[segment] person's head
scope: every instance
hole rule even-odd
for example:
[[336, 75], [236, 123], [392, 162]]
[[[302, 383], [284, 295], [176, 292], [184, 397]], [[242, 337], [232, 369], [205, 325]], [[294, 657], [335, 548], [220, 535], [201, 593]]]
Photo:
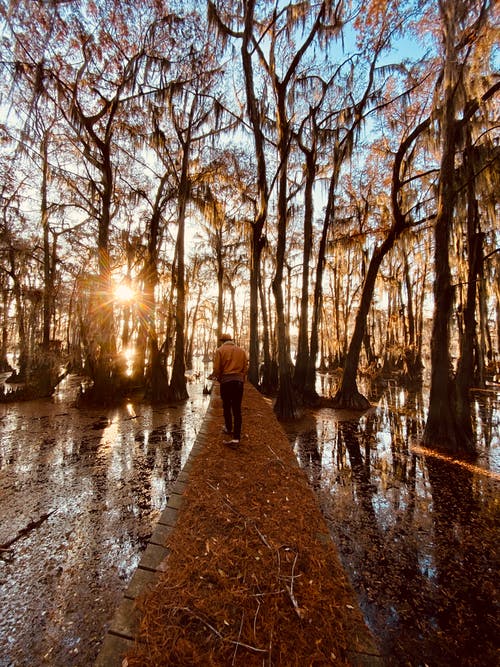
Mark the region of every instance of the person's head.
[[229, 341], [232, 341], [232, 335], [228, 333], [222, 333], [219, 340], [222, 343]]

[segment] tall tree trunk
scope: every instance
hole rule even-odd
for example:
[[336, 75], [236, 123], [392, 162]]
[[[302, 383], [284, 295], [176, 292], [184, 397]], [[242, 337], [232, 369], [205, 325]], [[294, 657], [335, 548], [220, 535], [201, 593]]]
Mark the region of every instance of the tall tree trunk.
[[[476, 312], [477, 294], [476, 279], [482, 268], [482, 246], [484, 235], [479, 232], [479, 222], [478, 203], [475, 195], [474, 176], [469, 153], [466, 148], [463, 155], [464, 159], [465, 175], [467, 182], [467, 231], [468, 263], [466, 301], [463, 313], [464, 328], [460, 341], [460, 357], [457, 365], [456, 386], [457, 421], [469, 440], [473, 440], [473, 430], [470, 393], [471, 386], [474, 376], [474, 349], [476, 337]], [[468, 148], [470, 148], [470, 137], [468, 137]]]
[[408, 256], [406, 248], [406, 244], [403, 244], [403, 256], [404, 278], [407, 300], [408, 341], [408, 344], [412, 349], [415, 345], [416, 338], [415, 327], [415, 322], [413, 296], [414, 292], [412, 287], [409, 262], [408, 261]]
[[174, 356], [170, 386], [173, 399], [180, 401], [188, 398], [185, 373], [185, 334], [184, 330], [185, 316], [185, 216], [189, 189], [188, 176], [189, 139], [183, 149], [183, 160], [179, 191], [178, 232], [176, 246], [177, 261], [176, 282], [175, 332], [175, 339]]
[[[427, 277], [428, 267], [427, 260], [422, 268], [422, 282], [420, 290], [420, 298], [418, 302], [418, 316], [417, 318], [418, 322], [416, 330], [416, 337], [417, 357], [422, 360], [422, 354], [424, 334], [425, 304], [425, 295], [427, 292]], [[423, 361], [422, 362], [422, 367], [424, 366]]]
[[158, 253], [160, 233], [160, 221], [161, 215], [160, 204], [163, 194], [163, 188], [166, 181], [166, 175], [164, 175], [158, 189], [149, 226], [149, 234], [146, 259], [144, 270], [144, 302], [143, 306], [144, 312], [141, 322], [143, 333], [140, 338], [143, 338], [145, 332], [149, 351], [147, 380], [145, 396], [153, 403], [161, 403], [170, 401], [172, 396], [170, 389], [164, 354], [160, 353], [157, 330], [155, 289], [158, 281]]
[[41, 224], [43, 235], [43, 255], [44, 259], [43, 266], [44, 275], [43, 298], [43, 328], [42, 345], [45, 350], [49, 350], [50, 332], [50, 322], [52, 309], [53, 283], [52, 277], [53, 273], [51, 265], [50, 238], [48, 206], [47, 196], [48, 178], [48, 131], [43, 134], [40, 150], [42, 159], [41, 200]]
[[333, 208], [334, 190], [335, 186], [333, 176], [330, 183], [329, 193], [318, 250], [313, 298], [310, 341], [310, 350], [305, 385], [305, 390], [310, 400], [316, 400], [318, 396], [316, 389], [316, 366], [318, 359], [322, 308], [323, 304], [323, 279], [328, 235], [332, 218]]
[[485, 379], [484, 375], [485, 365], [485, 351], [491, 355], [492, 346], [491, 335], [490, 337], [488, 318], [487, 291], [485, 281], [484, 269], [482, 251], [481, 245], [481, 256], [478, 260], [479, 308], [479, 339], [477, 361], [477, 365], [475, 371], [476, 386], [481, 387], [485, 387]]
[[[336, 144], [333, 150], [333, 160], [332, 173], [330, 178], [328, 195], [325, 213], [318, 250], [312, 312], [309, 361], [306, 380], [306, 391], [311, 400], [317, 396], [316, 387], [316, 366], [320, 349], [319, 345], [323, 308], [323, 282], [328, 236], [335, 212], [335, 195], [340, 171], [340, 167], [345, 156], [347, 142], [340, 146]], [[324, 357], [323, 352], [319, 363], [323, 365]], [[337, 318], [337, 327], [339, 319]]]
[[285, 307], [283, 293], [283, 268], [285, 264], [287, 221], [287, 172], [289, 149], [289, 127], [286, 119], [285, 102], [286, 87], [278, 85], [278, 153], [280, 160], [278, 176], [278, 198], [277, 209], [278, 227], [275, 276], [272, 282], [272, 286], [276, 309], [279, 376], [279, 386], [274, 408], [279, 419], [294, 419], [298, 414], [297, 398], [293, 388], [290, 363], [290, 354], [285, 315]]
[[313, 219], [313, 189], [316, 172], [316, 158], [314, 150], [304, 152], [306, 160], [306, 181], [304, 195], [304, 214], [303, 229], [304, 235], [302, 277], [297, 355], [293, 381], [294, 386], [301, 391], [303, 398], [308, 402], [316, 402], [317, 394], [315, 390], [310, 397], [308, 394], [306, 381], [308, 370], [310, 366], [309, 353], [308, 327], [309, 323], [309, 282], [310, 263], [312, 251], [313, 235], [312, 223]]
[[2, 286], [1, 290], [2, 298], [2, 313], [1, 328], [0, 351], [0, 372], [7, 372], [12, 370], [7, 358], [9, 335], [9, 319], [8, 315], [10, 303], [10, 290]]
[[16, 379], [21, 382], [25, 382], [28, 370], [28, 345], [26, 332], [24, 308], [22, 296], [22, 288], [17, 269], [16, 264], [15, 250], [10, 243], [8, 252], [10, 268], [9, 271], [13, 286], [12, 291], [14, 296], [14, 300], [16, 308], [16, 318], [18, 341], [19, 346], [18, 369], [16, 375]]
[[106, 403], [115, 398], [117, 389], [116, 344], [114, 333], [114, 320], [112, 295], [111, 269], [109, 251], [109, 235], [111, 219], [111, 204], [113, 189], [113, 176], [109, 143], [103, 144], [101, 150], [102, 157], [101, 172], [101, 213], [99, 218], [97, 251], [98, 255], [98, 281], [97, 292], [94, 296], [97, 305], [95, 313], [96, 322], [97, 356], [95, 360], [91, 396], [91, 401]]
[[270, 394], [277, 390], [277, 378], [275, 375], [274, 362], [270, 350], [270, 329], [267, 304], [265, 292], [263, 288], [262, 279], [259, 279], [260, 302], [261, 304], [263, 333], [262, 350], [263, 356], [262, 373], [260, 376], [260, 389], [265, 394]]
[[42, 303], [42, 336], [41, 345], [43, 352], [36, 360], [34, 364], [34, 372], [30, 381], [36, 388], [37, 395], [44, 396], [51, 396], [59, 378], [59, 364], [54, 352], [49, 353], [50, 345], [51, 321], [53, 311], [54, 291], [54, 272], [56, 249], [55, 242], [51, 252], [48, 201], [47, 195], [49, 172], [48, 150], [49, 132], [44, 130], [40, 145], [40, 151], [42, 162], [42, 173], [40, 193], [40, 217], [43, 239], [43, 273], [44, 277]]
[[364, 282], [360, 303], [356, 317], [354, 331], [351, 338], [345, 362], [341, 384], [333, 400], [333, 407], [360, 410], [364, 410], [370, 407], [370, 403], [358, 390], [356, 378], [358, 370], [359, 358], [368, 315], [374, 290], [379, 267], [384, 257], [393, 246], [396, 236], [393, 230], [384, 241], [373, 253]]
[[259, 314], [258, 310], [261, 255], [265, 242], [263, 231], [267, 216], [268, 199], [267, 168], [264, 149], [265, 141], [262, 126], [262, 121], [259, 102], [255, 92], [254, 77], [252, 59], [253, 46], [252, 42], [254, 25], [255, 0], [248, 0], [245, 4], [245, 18], [241, 52], [245, 84], [247, 111], [253, 131], [254, 147], [257, 166], [257, 207], [255, 219], [252, 225], [251, 246], [250, 281], [250, 309], [249, 362], [248, 379], [255, 386], [259, 385], [259, 367], [260, 363], [259, 346]]
[[[442, 448], [455, 452], [459, 450], [461, 438], [458, 432], [458, 425], [454, 405], [454, 386], [451, 371], [449, 322], [453, 300], [453, 291], [451, 285], [449, 259], [448, 255], [449, 231], [453, 206], [450, 200], [452, 184], [443, 182], [441, 186], [441, 197], [435, 229], [435, 269], [434, 298], [435, 302], [431, 344], [431, 385], [428, 416], [423, 439], [425, 444]], [[449, 164], [449, 159], [443, 159], [441, 174], [444, 182], [451, 179], [443, 171], [445, 166], [453, 170], [453, 161]], [[449, 148], [445, 148], [446, 153], [450, 153]]]
[[190, 332], [188, 338], [188, 342], [186, 346], [186, 361], [188, 368], [193, 369], [194, 344], [195, 338], [195, 333], [197, 325], [199, 308], [203, 291], [203, 286], [200, 284], [198, 288], [195, 305], [192, 311], [192, 322], [190, 327], [186, 327]]
[[420, 354], [420, 350], [417, 344], [417, 338], [414, 295], [415, 291], [412, 285], [410, 270], [406, 248], [406, 243], [403, 246], [403, 258], [404, 278], [407, 300], [407, 321], [408, 339], [404, 350], [405, 358], [405, 379], [410, 382], [421, 381], [423, 365]]
[[235, 340], [239, 340], [238, 322], [236, 300], [236, 290], [233, 285], [229, 285], [229, 289], [231, 301], [231, 312], [232, 326], [233, 336]]
[[223, 294], [224, 272], [224, 265], [222, 251], [222, 245], [221, 230], [218, 230], [216, 242], [217, 281], [217, 341], [219, 341], [223, 330], [224, 315], [223, 306]]
[[455, 20], [451, 8], [451, 4], [447, 4], [450, 15], [444, 16], [445, 62], [443, 77], [444, 94], [440, 133], [442, 151], [440, 167], [437, 212], [434, 235], [434, 269], [435, 273], [434, 288], [434, 312], [431, 345], [431, 382], [428, 415], [423, 438], [424, 444], [446, 450], [455, 453], [462, 449], [470, 450], [474, 447], [469, 436], [461, 430], [457, 419], [455, 393], [450, 356], [450, 320], [453, 302], [449, 253], [450, 232], [456, 199], [455, 188], [455, 169], [456, 133], [457, 127], [455, 119], [456, 84], [457, 70], [455, 45]]
[[259, 286], [261, 267], [261, 258], [264, 241], [262, 236], [262, 232], [264, 224], [264, 219], [260, 213], [252, 225], [251, 246], [250, 283], [249, 324], [250, 329], [249, 336], [249, 362], [248, 379], [256, 388], [259, 384], [259, 371], [260, 361], [259, 338], [259, 311], [258, 307], [259, 299]]

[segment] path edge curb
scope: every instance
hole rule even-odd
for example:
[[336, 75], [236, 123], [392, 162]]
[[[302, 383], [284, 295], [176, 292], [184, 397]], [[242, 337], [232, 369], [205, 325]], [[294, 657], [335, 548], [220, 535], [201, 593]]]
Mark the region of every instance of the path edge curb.
[[159, 576], [165, 569], [169, 551], [164, 545], [166, 539], [176, 524], [183, 501], [183, 495], [189, 479], [189, 473], [193, 460], [198, 456], [206, 441], [207, 432], [205, 424], [214, 410], [214, 393], [212, 393], [201, 425], [187, 459], [172, 488], [166, 505], [157, 522], [142, 554], [138, 565], [123, 594], [123, 598], [113, 616], [94, 664], [94, 667], [121, 667], [126, 654], [133, 648], [139, 626], [140, 618], [134, 602], [155, 585]]

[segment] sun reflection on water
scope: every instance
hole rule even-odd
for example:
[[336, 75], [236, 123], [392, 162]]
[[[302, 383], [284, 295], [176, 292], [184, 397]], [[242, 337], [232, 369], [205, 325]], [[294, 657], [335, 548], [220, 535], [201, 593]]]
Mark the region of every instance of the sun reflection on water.
[[411, 451], [416, 454], [437, 459], [455, 465], [459, 466], [471, 472], [472, 473], [484, 476], [500, 481], [500, 473], [491, 470], [487, 470], [481, 467], [461, 459], [450, 456], [424, 446], [415, 444], [411, 446]]

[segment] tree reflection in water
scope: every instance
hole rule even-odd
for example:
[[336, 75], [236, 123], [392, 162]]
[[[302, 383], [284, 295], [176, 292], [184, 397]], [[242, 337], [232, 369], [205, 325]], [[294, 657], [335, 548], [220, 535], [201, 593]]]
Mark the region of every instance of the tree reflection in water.
[[48, 665], [61, 667], [93, 664], [108, 624], [138, 563], [141, 554], [194, 442], [208, 404], [200, 383], [190, 386], [192, 398], [184, 403], [170, 406], [154, 406], [138, 403], [107, 410], [75, 408], [73, 404], [80, 379], [68, 377], [60, 386], [54, 399], [0, 405], [0, 598], [3, 604], [0, 619], [0, 665]]
[[500, 452], [499, 422], [500, 396], [495, 392], [480, 392], [475, 395], [475, 427], [480, 456], [473, 462], [460, 462], [417, 447], [424, 423], [424, 400], [421, 393], [412, 393], [390, 384], [377, 398], [377, 408], [362, 415], [324, 409], [310, 412], [303, 423], [285, 426], [300, 463], [305, 469], [317, 493], [332, 534], [356, 591], [367, 620], [393, 664], [430, 665], [497, 665], [499, 631], [498, 618], [497, 576], [499, 569], [498, 538], [498, 496]]

